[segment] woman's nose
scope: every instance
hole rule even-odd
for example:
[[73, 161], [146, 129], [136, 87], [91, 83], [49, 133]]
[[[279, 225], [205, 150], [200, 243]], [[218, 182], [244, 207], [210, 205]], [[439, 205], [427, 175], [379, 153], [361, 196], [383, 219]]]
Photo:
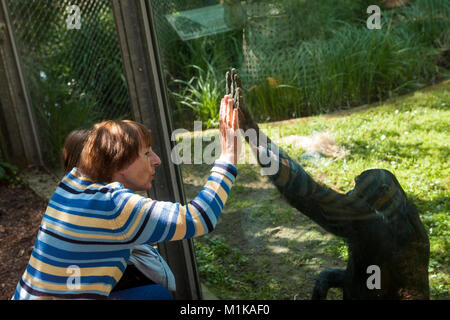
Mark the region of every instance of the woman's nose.
[[152, 151], [151, 157], [150, 160], [152, 165], [155, 166], [155, 167], [160, 165], [161, 164], [161, 160], [156, 153]]

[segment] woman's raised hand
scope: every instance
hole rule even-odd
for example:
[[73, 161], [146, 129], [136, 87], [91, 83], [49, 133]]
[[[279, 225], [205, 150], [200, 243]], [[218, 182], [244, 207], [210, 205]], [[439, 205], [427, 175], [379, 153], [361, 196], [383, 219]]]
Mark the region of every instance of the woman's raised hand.
[[236, 165], [242, 150], [242, 142], [240, 133], [239, 128], [239, 118], [238, 109], [234, 107], [234, 102], [230, 95], [225, 95], [221, 102], [220, 107], [219, 118], [220, 136], [222, 151], [220, 158], [229, 162]]

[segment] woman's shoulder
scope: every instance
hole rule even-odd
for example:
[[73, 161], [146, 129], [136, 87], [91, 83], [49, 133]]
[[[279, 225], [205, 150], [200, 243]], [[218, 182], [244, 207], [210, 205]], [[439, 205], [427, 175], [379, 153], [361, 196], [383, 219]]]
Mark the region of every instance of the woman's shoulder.
[[94, 181], [80, 172], [77, 168], [74, 168], [64, 176], [60, 182], [55, 192], [54, 196], [68, 198], [73, 200], [77, 199], [96, 200], [105, 200], [111, 197], [112, 194], [121, 193], [129, 193], [133, 191], [126, 189], [120, 182], [103, 183]]

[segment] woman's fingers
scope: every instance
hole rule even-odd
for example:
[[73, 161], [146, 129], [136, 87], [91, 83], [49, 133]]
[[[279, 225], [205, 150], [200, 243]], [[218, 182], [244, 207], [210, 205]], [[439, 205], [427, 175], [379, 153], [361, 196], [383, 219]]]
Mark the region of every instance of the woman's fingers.
[[224, 104], [224, 126], [226, 130], [228, 127], [228, 101], [226, 100]]
[[228, 128], [232, 128], [233, 124], [233, 99], [229, 99], [227, 102], [227, 126]]
[[241, 142], [236, 135], [236, 131], [238, 131], [239, 127], [239, 114], [240, 110], [238, 108], [234, 108], [234, 101], [230, 95], [226, 95], [221, 101], [220, 109], [219, 113], [220, 131], [220, 136], [222, 147], [222, 156], [229, 161], [235, 164], [239, 156], [241, 149]]
[[233, 128], [235, 131], [239, 129], [239, 111], [237, 108], [233, 110]]
[[225, 102], [225, 98], [222, 98], [220, 105], [219, 114], [219, 124], [223, 123], [224, 119], [224, 114]]
[[237, 69], [233, 68], [232, 67], [230, 75], [231, 81], [230, 80], [231, 84], [231, 89], [230, 91], [231, 97], [234, 97], [235, 93], [235, 87], [234, 76], [236, 72], [236, 70]]
[[236, 108], [234, 108], [234, 100], [227, 94], [221, 101], [219, 115], [219, 123], [222, 130], [224, 129], [226, 130], [230, 129], [237, 130], [239, 127], [239, 110]]
[[227, 94], [221, 101], [219, 115], [219, 125], [222, 121], [223, 124], [226, 124], [227, 104], [227, 100], [228, 102], [229, 97]]

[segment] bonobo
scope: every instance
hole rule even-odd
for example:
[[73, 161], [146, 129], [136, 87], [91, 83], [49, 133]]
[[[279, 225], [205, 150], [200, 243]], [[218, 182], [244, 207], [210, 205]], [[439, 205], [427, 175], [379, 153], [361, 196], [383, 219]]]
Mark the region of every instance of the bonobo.
[[[240, 128], [245, 131], [251, 129], [256, 131], [258, 139], [252, 140], [246, 138], [261, 167], [267, 166], [259, 158], [263, 152], [265, 157], [270, 156], [280, 164], [275, 174], [268, 175], [271, 181], [291, 205], [332, 234], [344, 238], [348, 245], [348, 261], [346, 269], [326, 269], [318, 275], [312, 295], [312, 299], [325, 299], [329, 288], [343, 288], [343, 299], [429, 299], [428, 267], [429, 259], [429, 240], [415, 205], [407, 199], [406, 195], [393, 173], [383, 169], [373, 169], [362, 172], [355, 180], [355, 188], [346, 194], [342, 194], [316, 182], [304, 169], [262, 133], [244, 104], [242, 82], [233, 68], [226, 76], [226, 90], [235, 100], [240, 116]], [[379, 270], [379, 286], [375, 287], [368, 285], [368, 279], [371, 275], [367, 272], [374, 266]]]

